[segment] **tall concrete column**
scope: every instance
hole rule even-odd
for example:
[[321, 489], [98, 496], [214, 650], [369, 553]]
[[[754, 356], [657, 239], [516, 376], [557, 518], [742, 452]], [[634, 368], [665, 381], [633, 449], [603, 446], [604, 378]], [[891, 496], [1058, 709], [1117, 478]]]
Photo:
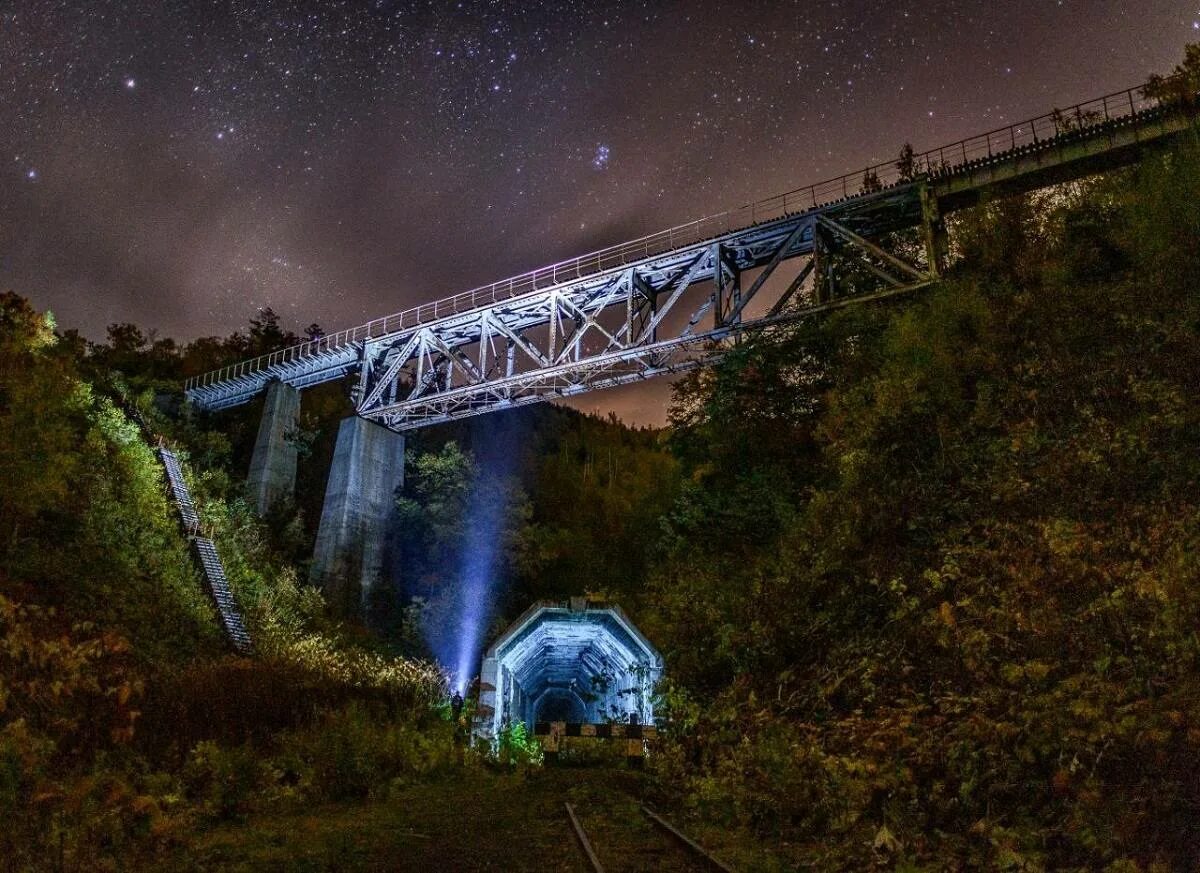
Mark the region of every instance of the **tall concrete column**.
[[361, 615], [369, 602], [371, 591], [382, 579], [389, 535], [393, 532], [395, 513], [394, 492], [403, 483], [405, 441], [403, 436], [360, 417], [351, 416], [340, 423], [320, 521], [311, 571], [311, 579], [323, 588], [331, 604], [345, 615]]
[[297, 469], [298, 451], [289, 436], [296, 426], [300, 407], [300, 390], [278, 381], [269, 385], [247, 479], [247, 489], [259, 515], [265, 515], [276, 501], [282, 497], [290, 497], [294, 492]]

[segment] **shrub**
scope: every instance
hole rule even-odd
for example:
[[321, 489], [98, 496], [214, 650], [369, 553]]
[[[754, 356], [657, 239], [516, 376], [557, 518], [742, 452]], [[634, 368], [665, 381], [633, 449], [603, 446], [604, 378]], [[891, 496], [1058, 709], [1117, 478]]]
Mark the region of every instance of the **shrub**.
[[495, 761], [504, 766], [512, 768], [525, 767], [543, 764], [543, 753], [541, 745], [537, 738], [528, 734], [524, 721], [518, 721], [502, 728], [493, 745], [492, 755]]
[[203, 813], [214, 819], [227, 820], [243, 815], [248, 810], [252, 794], [265, 783], [263, 768], [252, 748], [247, 745], [228, 747], [204, 740], [193, 748], [180, 775], [188, 798], [195, 802]]
[[427, 778], [452, 767], [456, 760], [452, 726], [434, 718], [420, 721], [390, 719], [385, 707], [355, 702], [343, 708], [327, 711], [310, 726], [289, 732], [279, 738], [279, 753], [273, 755], [272, 764], [282, 778], [299, 781], [301, 791], [315, 798], [335, 800], [379, 795], [386, 787], [407, 781]]

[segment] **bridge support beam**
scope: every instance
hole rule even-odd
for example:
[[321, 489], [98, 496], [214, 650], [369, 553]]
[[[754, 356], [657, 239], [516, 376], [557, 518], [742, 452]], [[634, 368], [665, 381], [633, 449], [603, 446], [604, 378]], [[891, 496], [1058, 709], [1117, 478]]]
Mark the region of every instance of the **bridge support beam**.
[[834, 294], [836, 277], [833, 253], [827, 234], [818, 223], [813, 229], [813, 245], [812, 262], [814, 266], [813, 301], [818, 305], [830, 302]]
[[372, 591], [384, 578], [388, 544], [394, 531], [395, 512], [394, 492], [403, 483], [405, 441], [403, 436], [358, 416], [351, 416], [341, 422], [327, 485], [311, 571], [311, 579], [323, 589], [331, 605], [343, 615], [361, 615], [369, 603]]
[[935, 278], [941, 278], [944, 272], [948, 246], [948, 236], [944, 219], [936, 196], [930, 189], [928, 184], [922, 183], [919, 194], [922, 213], [922, 229], [929, 274]]
[[296, 426], [300, 407], [300, 390], [277, 380], [268, 386], [263, 411], [247, 478], [247, 490], [259, 515], [265, 515], [280, 498], [292, 497], [294, 491], [297, 471], [298, 451], [289, 436]]

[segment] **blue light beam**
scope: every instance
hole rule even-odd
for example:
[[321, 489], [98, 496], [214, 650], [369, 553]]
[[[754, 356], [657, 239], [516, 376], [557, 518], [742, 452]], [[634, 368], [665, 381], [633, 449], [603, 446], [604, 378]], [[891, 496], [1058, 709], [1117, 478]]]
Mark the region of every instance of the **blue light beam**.
[[502, 538], [500, 529], [503, 507], [500, 501], [489, 500], [482, 487], [477, 487], [472, 497], [467, 522], [468, 533], [462, 562], [460, 612], [456, 637], [457, 651], [454, 662], [456, 688], [461, 693], [465, 692], [467, 683], [474, 674], [481, 648], [483, 628], [489, 620], [492, 607], [492, 590], [497, 579], [499, 550]]

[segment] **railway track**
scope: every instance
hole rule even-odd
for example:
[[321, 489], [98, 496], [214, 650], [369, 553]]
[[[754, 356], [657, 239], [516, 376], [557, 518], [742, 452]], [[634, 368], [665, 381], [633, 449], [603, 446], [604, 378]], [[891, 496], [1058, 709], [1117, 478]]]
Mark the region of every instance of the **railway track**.
[[[571, 803], [563, 804], [580, 848], [594, 873], [613, 873], [620, 871], [717, 871], [721, 873], [735, 873], [733, 868], [721, 861], [662, 817], [643, 805], [639, 807], [643, 816], [642, 823], [650, 825], [641, 834], [652, 832], [657, 835], [657, 842], [644, 840], [630, 845], [627, 838], [619, 853], [606, 850], [606, 843], [603, 839], [595, 844], [581, 821], [581, 817]], [[612, 820], [606, 819], [592, 826], [593, 835], [612, 829]]]

